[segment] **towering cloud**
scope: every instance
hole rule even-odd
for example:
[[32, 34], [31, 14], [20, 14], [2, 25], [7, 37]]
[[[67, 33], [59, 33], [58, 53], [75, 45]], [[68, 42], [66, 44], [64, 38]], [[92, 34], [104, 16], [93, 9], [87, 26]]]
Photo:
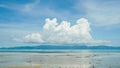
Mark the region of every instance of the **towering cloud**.
[[70, 22], [64, 21], [63, 21], [59, 24], [57, 23], [57, 19], [56, 18], [52, 19], [54, 20], [46, 19], [46, 22], [44, 26], [43, 25], [43, 29], [44, 33], [43, 31], [44, 35], [43, 33], [44, 37], [43, 35], [45, 41], [52, 43], [79, 43], [89, 41], [93, 40], [92, 39], [92, 38], [89, 32], [90, 32], [90, 26], [88, 20], [84, 18], [82, 18], [78, 20], [77, 20], [75, 25], [71, 26]]
[[87, 19], [84, 18], [78, 19], [74, 25], [71, 25], [71, 23], [66, 21], [62, 21], [61, 23], [58, 23], [56, 18], [55, 18], [51, 20], [48, 18], [45, 20], [45, 24], [44, 25], [41, 33], [36, 33], [30, 34], [26, 36], [21, 39], [23, 43], [24, 42], [41, 43], [45, 42], [43, 43], [90, 43], [97, 42], [96, 40], [95, 42], [90, 33], [91, 27], [90, 29], [90, 24]]

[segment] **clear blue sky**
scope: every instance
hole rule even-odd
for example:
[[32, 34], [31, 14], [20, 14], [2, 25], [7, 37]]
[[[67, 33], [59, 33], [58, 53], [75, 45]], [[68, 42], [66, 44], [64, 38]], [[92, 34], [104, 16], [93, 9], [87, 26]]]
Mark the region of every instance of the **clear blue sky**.
[[76, 21], [77, 20], [81, 18], [85, 18], [89, 20], [91, 30], [90, 33], [92, 37], [96, 40], [106, 40], [111, 42], [109, 44], [114, 46], [115, 45], [120, 45], [120, 5], [120, 0], [0, 0], [0, 47], [7, 46], [27, 45], [34, 45], [34, 43], [26, 43], [15, 41], [14, 38], [19, 38], [24, 36], [28, 34], [35, 33], [41, 33], [42, 31], [43, 26], [45, 23], [45, 19], [48, 18], [52, 19], [56, 17], [59, 23], [63, 20], [67, 21], [71, 23], [71, 25], [74, 25]]

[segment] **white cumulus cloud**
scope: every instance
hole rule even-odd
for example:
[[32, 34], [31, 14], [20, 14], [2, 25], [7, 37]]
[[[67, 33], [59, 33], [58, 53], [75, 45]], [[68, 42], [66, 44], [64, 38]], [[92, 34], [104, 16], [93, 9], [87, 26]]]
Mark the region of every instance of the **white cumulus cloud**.
[[45, 20], [45, 24], [44, 25], [41, 33], [34, 33], [27, 35], [24, 37], [20, 39], [19, 40], [23, 42], [27, 42], [38, 43], [63, 43], [61, 44], [66, 43], [70, 43], [68, 44], [73, 43], [80, 44], [78, 43], [86, 44], [90, 44], [96, 42], [94, 43], [100, 42], [95, 40], [94, 40], [91, 35], [90, 32], [91, 31], [90, 24], [86, 18], [84, 18], [78, 19], [74, 25], [71, 25], [71, 23], [66, 21], [62, 21], [61, 23], [58, 23], [56, 18], [55, 18], [51, 20], [48, 18]]
[[48, 42], [55, 43], [78, 43], [87, 41], [91, 41], [92, 39], [92, 37], [89, 32], [90, 32], [90, 25], [87, 19], [83, 18], [80, 19], [76, 21], [76, 24], [71, 26], [70, 22], [64, 21], [63, 21], [59, 24], [58, 25], [57, 20], [55, 17], [53, 20], [47, 19], [46, 18], [46, 22], [44, 26], [43, 25], [44, 37], [43, 35], [44, 39]]

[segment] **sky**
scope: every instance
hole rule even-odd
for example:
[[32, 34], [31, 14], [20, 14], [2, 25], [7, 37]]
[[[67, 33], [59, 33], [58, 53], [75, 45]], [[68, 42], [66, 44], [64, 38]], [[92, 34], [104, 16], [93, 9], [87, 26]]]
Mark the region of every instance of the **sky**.
[[66, 44], [93, 45], [105, 45], [116, 46], [120, 46], [120, 20], [119, 22], [120, 16], [120, 11], [119, 7], [120, 5], [120, 1], [118, 0], [71, 0], [0, 0], [0, 47], [22, 46], [31, 45], [50, 44]]

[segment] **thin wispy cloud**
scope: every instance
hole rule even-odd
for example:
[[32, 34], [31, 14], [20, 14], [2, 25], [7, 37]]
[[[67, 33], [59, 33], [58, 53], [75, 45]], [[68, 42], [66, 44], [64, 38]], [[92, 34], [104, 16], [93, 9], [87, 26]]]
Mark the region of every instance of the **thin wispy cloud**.
[[84, 14], [84, 17], [90, 18], [90, 20], [91, 20], [93, 24], [103, 26], [118, 24], [120, 23], [119, 20], [120, 16], [119, 14], [120, 10], [119, 9], [119, 5], [120, 1], [105, 1], [104, 3], [101, 1], [91, 0], [90, 2], [89, 0], [83, 1], [79, 1], [75, 0], [74, 4], [75, 2], [76, 4], [71, 7], [71, 9], [63, 10], [59, 11], [55, 8], [54, 7], [56, 6], [52, 5], [52, 7], [48, 2], [48, 5], [46, 6], [41, 5], [41, 4], [40, 0], [34, 0], [33, 2], [29, 2], [24, 4], [16, 4], [12, 3], [8, 4], [0, 4], [0, 7], [17, 11], [23, 15], [27, 14], [29, 15], [38, 17], [42, 15], [43, 16], [49, 16], [58, 17], [62, 19], [63, 16], [67, 18], [68, 20], [68, 16], [72, 16], [78, 18], [79, 16], [83, 16], [82, 15], [75, 14], [74, 12], [74, 15], [72, 11], [69, 10], [73, 10], [72, 9], [76, 11], [79, 12], [84, 12], [85, 16]]
[[[86, 17], [92, 19], [90, 20], [94, 23], [93, 24], [101, 26], [106, 26], [120, 24], [119, 20], [120, 18], [119, 12], [120, 12], [119, 6], [120, 6], [120, 5], [119, 5], [120, 1], [117, 0], [113, 1], [114, 0], [108, 1], [104, 1], [104, 2], [100, 0], [87, 0], [83, 2], [82, 5], [84, 8], [86, 12]], [[81, 11], [81, 8], [78, 7], [80, 6], [79, 3], [77, 3], [75, 7], [77, 10]]]
[[40, 1], [41, 0], [34, 0], [33, 2], [29, 2], [24, 4], [20, 4], [10, 3], [5, 4], [7, 3], [3, 4], [0, 4], [0, 7], [12, 10], [19, 12], [24, 12], [28, 13], [33, 11], [36, 7], [37, 6], [39, 5]]

